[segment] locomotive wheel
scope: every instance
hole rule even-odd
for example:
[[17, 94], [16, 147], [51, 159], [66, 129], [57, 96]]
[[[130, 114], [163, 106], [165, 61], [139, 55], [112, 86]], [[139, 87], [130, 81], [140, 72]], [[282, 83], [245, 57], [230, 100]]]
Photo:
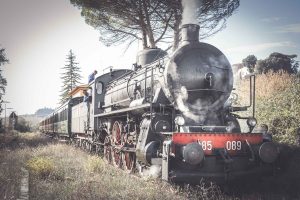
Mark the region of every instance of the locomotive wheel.
[[122, 126], [122, 123], [118, 121], [115, 121], [112, 129], [112, 140], [113, 144], [118, 145], [122, 144], [121, 143]]
[[[127, 172], [129, 173], [133, 172], [133, 170], [135, 166], [135, 153], [129, 152], [125, 152], [127, 151], [123, 152], [122, 153], [122, 169]], [[128, 135], [127, 134], [123, 134], [122, 142], [122, 146], [131, 146], [133, 145], [129, 145], [127, 141], [128, 140], [127, 137]]]
[[[121, 146], [122, 142], [122, 123], [118, 121], [115, 121], [112, 130], [112, 144], [115, 146]], [[121, 151], [119, 149], [113, 148], [112, 151], [112, 159], [113, 165], [117, 167], [121, 167], [122, 160]]]
[[112, 148], [110, 144], [110, 140], [109, 136], [106, 136], [105, 141], [104, 150], [103, 154], [104, 154], [105, 161], [106, 160], [110, 165], [112, 161]]
[[122, 154], [118, 149], [113, 148], [111, 152], [112, 154], [112, 162], [115, 167], [121, 167], [122, 159], [121, 153]]
[[112, 147], [109, 145], [105, 145], [104, 148], [104, 157], [106, 161], [107, 161], [110, 165], [112, 161], [112, 157], [111, 153], [112, 151]]
[[122, 155], [122, 169], [129, 173], [133, 172], [133, 170], [135, 166], [135, 153], [129, 152], [123, 152]]

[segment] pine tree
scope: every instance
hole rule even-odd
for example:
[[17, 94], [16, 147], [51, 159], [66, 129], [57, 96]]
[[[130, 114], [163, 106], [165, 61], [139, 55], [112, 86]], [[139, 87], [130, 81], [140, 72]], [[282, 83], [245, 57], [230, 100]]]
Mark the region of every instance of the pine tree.
[[71, 98], [69, 95], [69, 94], [72, 90], [73, 89], [80, 84], [81, 76], [79, 73], [80, 73], [80, 67], [78, 67], [78, 63], [76, 62], [75, 61], [76, 57], [72, 51], [73, 50], [70, 50], [68, 55], [67, 56], [67, 64], [61, 69], [64, 71], [61, 75], [62, 83], [63, 83], [60, 97], [61, 97], [60, 103], [64, 103], [65, 102]]
[[[2, 75], [2, 69], [0, 69], [0, 115], [3, 109], [2, 108], [2, 101], [3, 103], [2, 97], [5, 93], [5, 87], [7, 86], [7, 82], [6, 77], [5, 79]], [[1, 48], [0, 51], [0, 66], [4, 65], [4, 64], [8, 63], [9, 60], [7, 59], [4, 51], [6, 50], [3, 48]]]

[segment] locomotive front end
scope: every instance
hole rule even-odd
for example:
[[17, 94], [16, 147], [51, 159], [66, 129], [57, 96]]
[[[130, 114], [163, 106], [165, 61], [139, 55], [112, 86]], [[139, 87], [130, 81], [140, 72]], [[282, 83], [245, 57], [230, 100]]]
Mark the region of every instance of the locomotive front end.
[[[163, 146], [163, 178], [177, 182], [199, 182], [203, 178], [207, 178], [216, 182], [220, 182], [238, 179], [242, 177], [252, 177], [272, 172], [274, 165], [279, 153], [277, 148], [270, 140], [266, 140], [264, 133], [252, 133], [256, 123], [254, 115], [246, 118], [250, 131], [242, 132], [239, 124], [238, 117], [233, 111], [244, 111], [254, 105], [242, 107], [233, 107], [227, 101], [233, 89], [233, 76], [231, 66], [225, 55], [220, 50], [213, 46], [205, 43], [199, 42], [199, 26], [194, 24], [186, 24], [182, 26], [182, 42], [178, 50], [174, 53], [166, 67], [165, 74], [165, 80], [166, 84], [165, 93], [170, 102], [173, 102], [175, 109], [174, 125], [176, 130], [172, 135], [171, 140], [165, 141]], [[254, 103], [255, 89], [250, 89], [251, 99]], [[168, 173], [164, 172], [168, 167]]]

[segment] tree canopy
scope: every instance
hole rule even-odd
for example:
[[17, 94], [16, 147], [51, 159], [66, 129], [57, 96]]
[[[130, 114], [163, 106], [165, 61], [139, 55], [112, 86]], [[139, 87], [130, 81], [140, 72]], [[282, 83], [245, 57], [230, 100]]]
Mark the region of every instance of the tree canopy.
[[252, 73], [254, 70], [257, 60], [256, 56], [252, 55], [247, 56], [245, 59], [242, 60], [243, 65], [248, 68], [250, 73]]
[[277, 72], [281, 70], [291, 74], [293, 73], [297, 73], [297, 71], [299, 66], [299, 62], [294, 59], [298, 56], [296, 55], [287, 55], [280, 53], [274, 52], [267, 58], [263, 60], [259, 60], [257, 63], [256, 68], [255, 70], [259, 73], [267, 73], [268, 71], [272, 71]]
[[[85, 19], [86, 23], [99, 30], [100, 34], [100, 40], [107, 45], [117, 45], [126, 42], [130, 45], [132, 43], [138, 40], [142, 41], [143, 49], [148, 47], [152, 48], [156, 47], [159, 42], [169, 42], [173, 41], [173, 49], [176, 48], [179, 42], [179, 30], [182, 19], [183, 8], [180, 0], [100, 0], [69, 0], [73, 5], [81, 9], [81, 14]], [[200, 26], [200, 37], [203, 38], [210, 36], [225, 27], [226, 21], [239, 6], [239, 0], [203, 0], [199, 8], [193, 8], [199, 11], [196, 19]], [[200, 0], [192, 0], [196, 1]]]
[[[3, 77], [2, 72], [3, 71], [0, 67], [0, 113], [1, 113], [3, 109], [2, 108], [2, 97], [5, 93], [5, 89], [7, 85], [7, 81], [6, 78]], [[9, 62], [9, 61], [6, 56], [5, 51], [4, 47], [3, 49], [2, 47], [0, 50], [0, 66], [1, 66]]]
[[5, 54], [5, 50], [6, 49], [2, 48], [0, 50], [0, 66], [6, 63], [8, 63], [8, 59], [7, 59]]
[[70, 50], [68, 55], [67, 56], [67, 64], [63, 67], [61, 68], [65, 71], [60, 75], [62, 75], [61, 78], [63, 82], [62, 87], [61, 93], [60, 98], [61, 96], [61, 102], [59, 103], [63, 103], [67, 101], [70, 97], [69, 98], [69, 94], [79, 83], [80, 85], [81, 75], [78, 73], [80, 72], [80, 68], [78, 67], [78, 63], [75, 61], [76, 57], [72, 51], [73, 50]]

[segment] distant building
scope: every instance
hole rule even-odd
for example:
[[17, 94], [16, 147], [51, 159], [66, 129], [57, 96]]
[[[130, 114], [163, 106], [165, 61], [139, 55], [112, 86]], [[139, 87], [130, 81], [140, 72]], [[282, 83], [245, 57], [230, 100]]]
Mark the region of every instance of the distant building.
[[18, 122], [18, 117], [15, 112], [12, 112], [9, 116], [9, 122], [8, 129], [13, 130], [15, 129]]

